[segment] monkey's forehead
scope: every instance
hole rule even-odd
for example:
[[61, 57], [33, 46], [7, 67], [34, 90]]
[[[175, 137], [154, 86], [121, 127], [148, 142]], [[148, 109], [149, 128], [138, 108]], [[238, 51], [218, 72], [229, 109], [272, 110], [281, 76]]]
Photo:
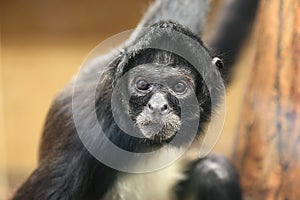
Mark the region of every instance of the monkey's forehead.
[[139, 65], [135, 67], [129, 71], [129, 77], [143, 76], [144, 77], [161, 79], [170, 78], [189, 78], [194, 80], [195, 76], [192, 72], [187, 66], [177, 65], [166, 65], [151, 63], [152, 64], [147, 64]]
[[191, 70], [186, 66], [178, 64], [176, 65], [167, 65], [161, 64], [151, 63], [149, 64], [144, 64], [136, 66], [132, 69], [130, 70], [130, 74], [143, 74], [148, 75], [153, 74], [158, 75], [156, 74], [167, 75], [183, 75], [181, 74], [193, 75]]

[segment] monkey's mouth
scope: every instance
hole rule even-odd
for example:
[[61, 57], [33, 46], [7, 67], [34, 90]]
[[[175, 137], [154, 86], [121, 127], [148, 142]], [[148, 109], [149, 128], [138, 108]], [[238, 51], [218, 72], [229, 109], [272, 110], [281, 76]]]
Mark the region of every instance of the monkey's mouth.
[[169, 143], [173, 138], [179, 132], [181, 125], [181, 121], [180, 117], [173, 112], [171, 112], [164, 116], [158, 116], [150, 115], [146, 112], [142, 112], [141, 114], [136, 117], [135, 122], [140, 131], [145, 138], [146, 140], [144, 141], [151, 141], [154, 143], [160, 144], [165, 143]]
[[138, 126], [143, 135], [148, 139], [149, 139], [156, 143], [161, 143], [170, 141], [176, 134], [179, 130], [181, 124], [179, 122], [172, 124], [168, 122], [162, 122], [147, 120], [144, 121], [139, 123], [138, 122]]

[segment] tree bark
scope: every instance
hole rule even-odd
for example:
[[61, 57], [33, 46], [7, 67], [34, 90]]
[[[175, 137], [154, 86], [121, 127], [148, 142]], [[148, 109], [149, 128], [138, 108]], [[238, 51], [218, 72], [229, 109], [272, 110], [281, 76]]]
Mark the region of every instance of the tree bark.
[[300, 0], [261, 0], [259, 11], [256, 21], [254, 41], [255, 53], [253, 64], [249, 76], [250, 76], [237, 130], [237, 144], [234, 150], [233, 158], [236, 166], [240, 173], [241, 182], [243, 187], [246, 200], [252, 199], [259, 200], [275, 200], [279, 199], [290, 200], [300, 200]]

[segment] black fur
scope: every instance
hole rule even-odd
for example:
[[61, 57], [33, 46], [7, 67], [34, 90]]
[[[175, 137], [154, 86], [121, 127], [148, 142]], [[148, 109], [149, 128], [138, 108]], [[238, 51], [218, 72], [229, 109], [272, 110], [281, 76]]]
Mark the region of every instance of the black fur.
[[[144, 17], [139, 24], [138, 28], [144, 27], [148, 27], [152, 25], [161, 21], [173, 21], [185, 27], [190, 30], [197, 35], [201, 35], [204, 29], [206, 21], [206, 17], [209, 11], [210, 5], [210, 0], [183, 0], [185, 1], [179, 0], [156, 0], [146, 13]], [[137, 29], [136, 32], [137, 32], [134, 36], [141, 30]]]

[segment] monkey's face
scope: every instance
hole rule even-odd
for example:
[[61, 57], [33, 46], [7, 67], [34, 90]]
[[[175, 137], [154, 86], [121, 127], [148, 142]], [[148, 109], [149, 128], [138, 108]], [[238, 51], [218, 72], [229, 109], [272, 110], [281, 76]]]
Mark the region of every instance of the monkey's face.
[[180, 129], [182, 123], [180, 102], [190, 97], [194, 92], [195, 85], [192, 73], [187, 69], [181, 67], [150, 64], [145, 64], [136, 67], [129, 71], [128, 88], [131, 97], [129, 101], [129, 114], [143, 135], [149, 139], [156, 143], [161, 143], [166, 142], [172, 139]]

